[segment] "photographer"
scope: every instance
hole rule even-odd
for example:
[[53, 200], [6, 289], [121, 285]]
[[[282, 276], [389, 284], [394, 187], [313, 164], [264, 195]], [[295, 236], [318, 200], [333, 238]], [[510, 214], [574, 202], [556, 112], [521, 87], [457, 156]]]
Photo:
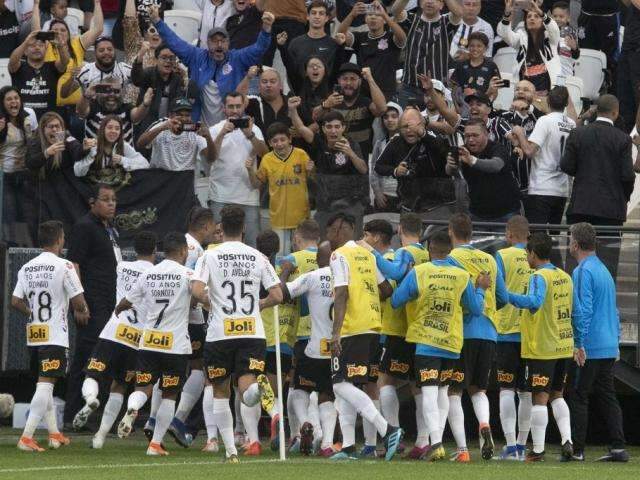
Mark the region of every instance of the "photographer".
[[193, 123], [191, 119], [192, 104], [186, 99], [178, 99], [173, 104], [170, 111], [169, 118], [163, 118], [152, 124], [148, 130], [140, 136], [137, 145], [139, 151], [151, 147], [150, 167], [173, 171], [194, 170], [199, 155], [207, 159], [210, 164], [215, 160], [215, 148], [209, 131], [205, 124]]
[[454, 176], [460, 168], [468, 185], [470, 201], [469, 209], [473, 220], [491, 222], [505, 222], [512, 216], [520, 213], [520, 192], [512, 171], [508, 152], [505, 147], [496, 142], [489, 140], [489, 134], [485, 122], [479, 119], [472, 119], [467, 122], [464, 132], [464, 147], [454, 147], [447, 156], [446, 173]]

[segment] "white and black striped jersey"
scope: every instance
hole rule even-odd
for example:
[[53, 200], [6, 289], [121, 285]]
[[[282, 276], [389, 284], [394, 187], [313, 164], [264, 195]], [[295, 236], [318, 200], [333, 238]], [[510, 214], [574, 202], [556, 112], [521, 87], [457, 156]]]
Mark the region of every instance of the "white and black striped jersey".
[[116, 78], [121, 80], [121, 87], [124, 91], [131, 83], [131, 66], [123, 62], [115, 62], [112, 69], [108, 71], [104, 71], [97, 67], [95, 62], [84, 64], [76, 78], [84, 90], [88, 89], [92, 84], [99, 83], [107, 78]]

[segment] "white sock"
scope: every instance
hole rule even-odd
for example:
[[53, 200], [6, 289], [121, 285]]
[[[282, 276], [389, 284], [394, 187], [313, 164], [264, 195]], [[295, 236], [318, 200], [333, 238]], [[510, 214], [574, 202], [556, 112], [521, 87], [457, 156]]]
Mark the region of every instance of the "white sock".
[[148, 397], [144, 392], [140, 391], [134, 391], [128, 398], [127, 409], [132, 409], [136, 411], [140, 410], [144, 406], [147, 401]]
[[29, 407], [29, 414], [27, 418], [23, 434], [24, 437], [32, 438], [35, 431], [41, 421], [44, 417], [48, 409], [49, 405], [53, 400], [53, 384], [45, 382], [38, 382]]
[[429, 436], [426, 424], [423, 413], [422, 405], [423, 397], [422, 393], [414, 395], [416, 406], [415, 414], [416, 418], [417, 434], [415, 445], [420, 448], [423, 448], [429, 444]]
[[150, 412], [150, 418], [155, 418], [158, 410], [162, 401], [162, 391], [160, 390], [160, 386], [159, 379], [155, 384], [153, 388], [151, 401]]
[[251, 406], [246, 405], [243, 401], [241, 405], [241, 414], [250, 444], [259, 441], [258, 428], [261, 412], [261, 405], [257, 403]]
[[[364, 442], [365, 446], [377, 446], [377, 430], [375, 425], [371, 422], [365, 418], [362, 419], [363, 426]], [[372, 400], [373, 403], [377, 410], [379, 410], [379, 400]]]
[[294, 403], [295, 396], [293, 388], [289, 388], [287, 399], [287, 413], [289, 421], [290, 432], [290, 436], [292, 439], [299, 436], [300, 427], [300, 423], [295, 413]]
[[334, 405], [331, 401], [320, 403], [319, 408], [319, 415], [323, 433], [322, 438], [321, 448], [328, 448], [333, 445], [333, 441], [337, 416], [338, 414]]
[[385, 385], [380, 388], [379, 398], [380, 406], [380, 411], [390, 424], [395, 426], [399, 426], [399, 401], [396, 389], [396, 387], [391, 385]]
[[161, 444], [174, 416], [176, 400], [172, 399], [163, 398], [161, 402], [155, 418], [156, 418], [156, 422], [153, 434], [152, 442]]
[[343, 438], [343, 442], [342, 443], [343, 449], [355, 445], [355, 426], [357, 414], [357, 410], [348, 402], [341, 397], [337, 396], [336, 399], [336, 406]]
[[191, 370], [190, 375], [183, 387], [180, 399], [175, 416], [180, 421], [184, 422], [187, 418], [203, 391], [205, 379], [203, 370]]
[[123, 394], [119, 393], [111, 392], [107, 402], [105, 405], [99, 429], [96, 435], [104, 437], [108, 434], [119, 414], [124, 400]]
[[425, 419], [430, 438], [430, 442], [432, 446], [442, 442], [442, 437], [440, 431], [440, 418], [438, 404], [438, 386], [421, 386], [422, 396], [422, 407], [423, 415]]
[[[245, 429], [241, 413], [241, 399], [238, 387], [234, 387], [234, 407], [235, 427], [234, 432], [243, 434], [245, 433]], [[220, 429], [220, 426], [217, 427]]]
[[[259, 388], [257, 383], [253, 383], [246, 389], [242, 397], [242, 400], [245, 405], [251, 407], [259, 403], [260, 399], [260, 393]], [[246, 423], [245, 426], [246, 428]]]
[[97, 398], [99, 393], [99, 386], [98, 382], [94, 379], [89, 377], [86, 377], [82, 385], [82, 390], [81, 388], [82, 396], [87, 404], [89, 403]]
[[49, 434], [54, 434], [59, 433], [57, 422], [57, 418], [55, 404], [53, 397], [52, 396], [46, 412], [44, 418], [47, 425], [47, 429]]
[[275, 416], [279, 414], [278, 408], [279, 402], [279, 400], [277, 396], [275, 396], [274, 399], [273, 408], [269, 411], [267, 412], [271, 419], [272, 417], [272, 420]]
[[458, 449], [467, 449], [467, 445], [466, 438], [464, 420], [464, 412], [462, 407], [461, 396], [457, 395], [450, 395], [449, 400], [449, 410], [448, 421]]
[[317, 392], [312, 392], [309, 396], [308, 417], [308, 421], [313, 425], [314, 429], [314, 439], [318, 438], [322, 438], [323, 431], [320, 420], [320, 415], [318, 401], [318, 396]]
[[536, 453], [542, 453], [545, 448], [545, 435], [548, 422], [548, 411], [546, 405], [533, 405], [531, 411], [531, 433], [533, 444], [533, 451]]
[[507, 446], [516, 446], [516, 417], [517, 419], [515, 400], [515, 392], [511, 390], [501, 390], [499, 398], [500, 400], [500, 417], [502, 429], [504, 433]]
[[[300, 425], [302, 425], [308, 421], [309, 393], [303, 390], [299, 389], [290, 390], [289, 394], [294, 414], [298, 420]], [[298, 430], [294, 436], [299, 436], [299, 428]]]
[[386, 436], [387, 426], [387, 422], [378, 411], [370, 397], [364, 392], [348, 382], [341, 382], [332, 386], [335, 394], [341, 396], [343, 400], [350, 403], [363, 418], [374, 424], [381, 437]]
[[217, 439], [218, 435], [218, 428], [215, 422], [213, 407], [214, 400], [213, 397], [213, 385], [208, 385], [204, 387], [203, 398], [203, 414], [205, 422], [207, 433], [207, 439], [210, 440]]
[[568, 441], [572, 443], [571, 437], [570, 410], [564, 398], [557, 398], [551, 402], [552, 411], [561, 435], [561, 445]]
[[477, 419], [480, 425], [489, 424], [490, 418], [490, 410], [488, 398], [484, 392], [476, 392], [471, 398], [474, 411]]
[[517, 445], [526, 445], [531, 426], [532, 392], [518, 392], [519, 399], [517, 420], [518, 424], [518, 430]]
[[448, 415], [449, 410], [449, 406], [448, 385], [440, 386], [438, 390], [438, 405], [440, 420], [440, 424], [439, 426], [441, 439], [443, 437]]
[[229, 399], [224, 399], [213, 398], [213, 411], [215, 423], [218, 427], [226, 450], [227, 457], [231, 455], [237, 455], [237, 450], [234, 442], [233, 419], [229, 403]]

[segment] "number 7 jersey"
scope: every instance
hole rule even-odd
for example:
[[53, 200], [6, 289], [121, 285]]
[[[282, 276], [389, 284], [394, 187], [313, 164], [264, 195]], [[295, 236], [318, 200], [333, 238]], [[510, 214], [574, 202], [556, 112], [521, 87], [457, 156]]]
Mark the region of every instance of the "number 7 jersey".
[[264, 328], [259, 307], [260, 290], [261, 284], [266, 290], [280, 283], [275, 271], [265, 256], [257, 250], [240, 242], [225, 242], [213, 250], [208, 250], [197, 262], [194, 279], [203, 282], [209, 289], [209, 296], [211, 307], [206, 342], [230, 339], [265, 338]]

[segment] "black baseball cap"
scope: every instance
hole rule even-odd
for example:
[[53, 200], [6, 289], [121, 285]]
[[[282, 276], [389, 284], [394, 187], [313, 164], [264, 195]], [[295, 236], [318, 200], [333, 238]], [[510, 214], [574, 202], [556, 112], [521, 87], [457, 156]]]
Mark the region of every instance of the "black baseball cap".
[[354, 73], [361, 77], [362, 73], [362, 68], [358, 65], [354, 63], [350, 62], [346, 62], [341, 65], [339, 69], [338, 76], [342, 75], [344, 73]]
[[492, 102], [490, 98], [483, 92], [479, 91], [476, 91], [476, 92], [466, 96], [464, 99], [466, 103], [470, 103], [470, 101], [475, 100], [480, 102], [490, 107], [492, 107]]
[[184, 98], [178, 98], [172, 103], [170, 111], [173, 113], [186, 110], [191, 111], [193, 107], [191, 103], [188, 99]]
[[210, 38], [216, 35], [221, 35], [228, 39], [229, 35], [226, 29], [221, 27], [215, 27], [210, 29], [208, 33], [207, 38]]

